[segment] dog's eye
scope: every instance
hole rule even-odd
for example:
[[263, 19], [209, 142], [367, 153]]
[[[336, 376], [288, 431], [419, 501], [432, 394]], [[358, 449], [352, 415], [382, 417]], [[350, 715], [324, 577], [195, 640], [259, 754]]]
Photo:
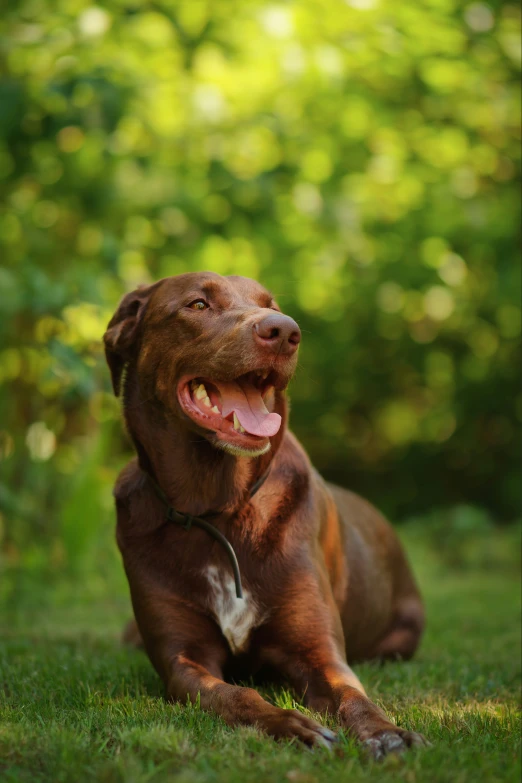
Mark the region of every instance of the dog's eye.
[[205, 300], [201, 299], [197, 299], [192, 302], [188, 305], [186, 306], [190, 309], [195, 310], [203, 310], [208, 308], [209, 306], [207, 302]]

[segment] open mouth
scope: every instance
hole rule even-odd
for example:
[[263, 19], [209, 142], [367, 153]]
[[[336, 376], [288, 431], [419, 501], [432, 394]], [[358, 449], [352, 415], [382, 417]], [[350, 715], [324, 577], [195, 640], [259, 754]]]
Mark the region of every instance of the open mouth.
[[178, 387], [178, 398], [183, 411], [197, 424], [216, 433], [218, 439], [239, 447], [257, 449], [277, 433], [281, 425], [281, 415], [268, 410], [265, 403], [271, 404], [274, 388], [280, 386], [279, 374], [266, 369], [249, 372], [231, 381], [221, 381], [199, 377], [183, 378]]

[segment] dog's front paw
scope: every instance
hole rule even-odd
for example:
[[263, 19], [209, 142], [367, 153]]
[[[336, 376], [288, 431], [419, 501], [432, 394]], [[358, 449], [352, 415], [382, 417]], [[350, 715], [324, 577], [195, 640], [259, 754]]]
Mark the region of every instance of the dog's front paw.
[[363, 747], [371, 758], [378, 761], [390, 754], [400, 754], [410, 748], [419, 747], [428, 747], [432, 745], [421, 734], [404, 730], [396, 727], [390, 726], [390, 728], [378, 731], [371, 737], [363, 741]]
[[276, 708], [275, 712], [270, 715], [265, 721], [261, 723], [261, 728], [276, 739], [297, 739], [312, 748], [321, 747], [331, 750], [337, 738], [333, 732], [296, 710]]

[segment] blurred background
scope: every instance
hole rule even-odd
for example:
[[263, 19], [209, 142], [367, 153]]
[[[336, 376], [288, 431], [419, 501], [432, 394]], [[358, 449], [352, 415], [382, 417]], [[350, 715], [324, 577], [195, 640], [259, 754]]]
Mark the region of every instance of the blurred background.
[[493, 563], [498, 530], [515, 531], [519, 506], [520, 364], [519, 164], [520, 152], [520, 9], [517, 2], [443, 0], [300, 0], [267, 4], [256, 0], [175, 1], [117, 0], [91, 5], [83, 0], [19, 0], [3, 10], [0, 85], [0, 305], [0, 597], [4, 602], [38, 600], [42, 584], [73, 583], [83, 574], [92, 594], [123, 578], [114, 542], [113, 481], [131, 452], [102, 353], [101, 336], [122, 294], [139, 284], [185, 271], [207, 269], [257, 278], [274, 292], [284, 310], [298, 320], [304, 333], [299, 369], [291, 390], [293, 428], [325, 477], [365, 494], [397, 523], [422, 532], [430, 547], [463, 568], [470, 559]]

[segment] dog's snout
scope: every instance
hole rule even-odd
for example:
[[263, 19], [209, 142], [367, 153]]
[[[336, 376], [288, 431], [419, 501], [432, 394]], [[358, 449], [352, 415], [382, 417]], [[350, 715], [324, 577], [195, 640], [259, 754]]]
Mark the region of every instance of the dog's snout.
[[277, 353], [281, 353], [289, 355], [296, 351], [301, 339], [301, 333], [298, 325], [293, 319], [286, 315], [274, 312], [254, 324], [254, 335], [257, 343], [262, 346]]

